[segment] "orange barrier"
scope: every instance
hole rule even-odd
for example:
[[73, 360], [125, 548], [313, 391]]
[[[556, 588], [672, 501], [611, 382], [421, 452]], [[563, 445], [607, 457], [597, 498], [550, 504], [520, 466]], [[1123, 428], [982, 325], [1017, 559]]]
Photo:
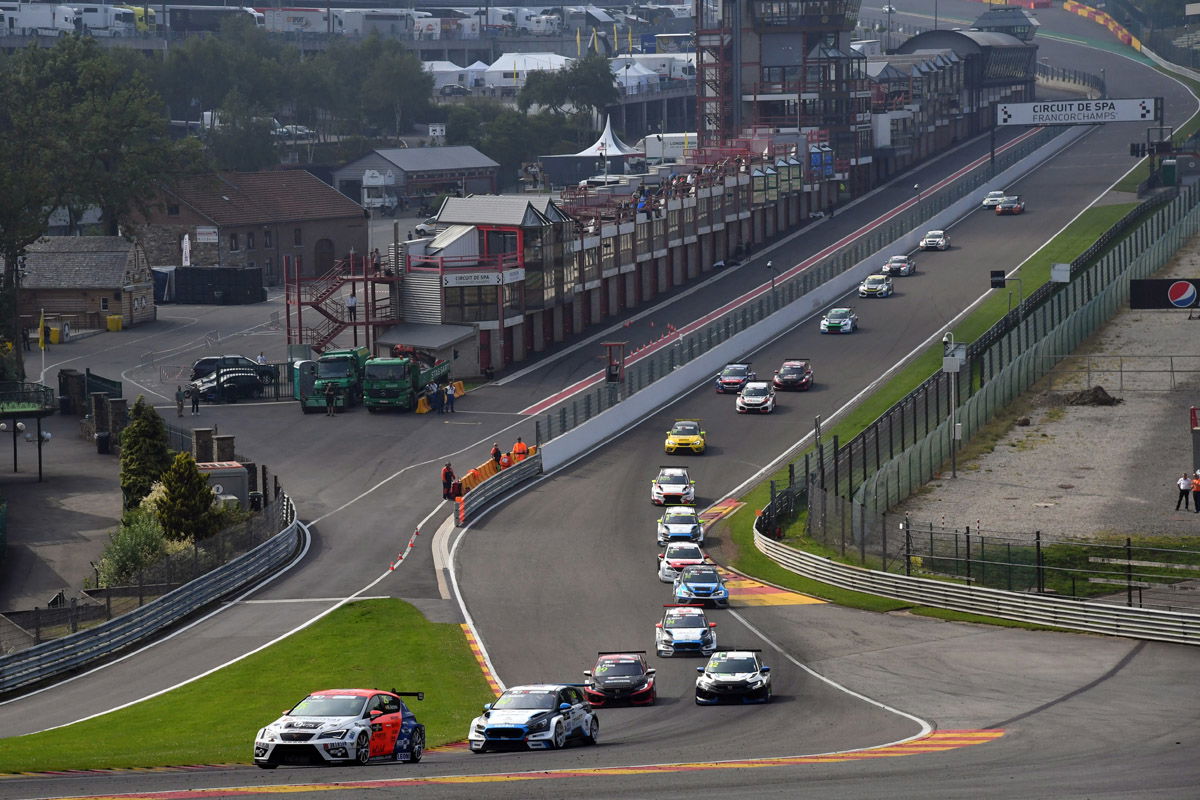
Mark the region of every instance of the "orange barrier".
[[1064, 10], [1091, 20], [1105, 27], [1113, 33], [1122, 42], [1141, 52], [1142, 46], [1140, 40], [1135, 37], [1125, 28], [1107, 13], [1073, 0], [1066, 0], [1063, 6]]
[[[461, 478], [461, 483], [464, 494], [475, 488], [498, 473], [501, 469], [494, 459], [490, 458], [482, 464], [468, 471], [465, 476]], [[532, 456], [537, 450], [537, 446], [530, 446], [528, 455]], [[517, 463], [509, 453], [511, 463]]]

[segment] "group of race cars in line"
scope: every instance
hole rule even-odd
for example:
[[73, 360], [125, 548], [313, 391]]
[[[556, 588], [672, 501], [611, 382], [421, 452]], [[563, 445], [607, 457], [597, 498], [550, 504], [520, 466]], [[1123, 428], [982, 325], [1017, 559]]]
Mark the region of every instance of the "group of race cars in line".
[[[768, 703], [772, 697], [771, 668], [761, 662], [758, 649], [717, 650], [717, 624], [706, 617], [705, 607], [728, 607], [729, 593], [721, 573], [703, 551], [705, 528], [695, 509], [696, 487], [686, 466], [662, 466], [651, 483], [650, 502], [663, 507], [656, 531], [659, 581], [672, 583], [672, 600], [655, 626], [655, 653], [662, 658], [690, 655], [708, 656], [707, 665], [696, 667], [695, 703], [712, 704], [727, 701]], [[423, 693], [340, 688], [313, 693], [257, 734], [254, 745], [254, 764], [267, 770], [280, 764], [367, 763], [374, 759], [420, 762], [425, 749], [425, 729], [404, 701], [407, 696], [423, 699]], [[614, 704], [651, 705], [657, 700], [656, 669], [650, 666], [644, 650], [600, 652], [584, 683], [534, 684], [508, 688], [469, 724], [468, 747], [476, 753], [502, 749], [561, 749], [572, 740], [594, 745], [600, 736], [596, 708]], [[715, 378], [717, 393], [736, 393], [735, 409], [740, 413], [772, 413], [776, 390], [808, 390], [814, 383], [810, 358], [788, 358], [768, 381], [760, 381], [749, 363], [729, 363]], [[860, 297], [889, 297], [894, 291], [893, 276], [912, 276], [917, 268], [911, 255], [891, 256], [879, 272], [864, 279], [857, 290]], [[698, 419], [677, 419], [667, 434], [663, 449], [668, 455], [706, 452], [707, 435]], [[837, 307], [822, 316], [820, 333], [853, 333], [859, 325], [853, 307]], [[1024, 213], [1022, 199], [997, 191], [988, 193], [981, 204], [999, 215]], [[921, 238], [920, 250], [948, 250], [951, 243], [947, 232], [934, 229]]]

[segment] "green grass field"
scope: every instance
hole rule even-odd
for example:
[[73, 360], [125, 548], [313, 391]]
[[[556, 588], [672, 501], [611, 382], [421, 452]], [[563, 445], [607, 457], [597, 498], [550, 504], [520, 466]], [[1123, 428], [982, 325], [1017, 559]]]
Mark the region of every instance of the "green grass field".
[[344, 606], [299, 633], [218, 672], [163, 695], [101, 717], [50, 731], [3, 740], [0, 750], [0, 772], [75, 769], [144, 767], [213, 763], [251, 763], [253, 734], [311, 691], [330, 688], [375, 688], [425, 692], [425, 701], [410, 704], [425, 727], [430, 747], [464, 739], [469, 722], [493, 696], [458, 624], [427, 623], [422, 614], [403, 600], [365, 600]]

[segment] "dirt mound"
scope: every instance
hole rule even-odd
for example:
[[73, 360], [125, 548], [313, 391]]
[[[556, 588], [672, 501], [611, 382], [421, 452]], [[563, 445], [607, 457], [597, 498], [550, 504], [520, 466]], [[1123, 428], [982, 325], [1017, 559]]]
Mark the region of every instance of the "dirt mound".
[[1063, 402], [1068, 405], [1085, 406], [1113, 406], [1124, 401], [1111, 395], [1102, 387], [1098, 385], [1088, 389], [1082, 390], [1068, 394], [1063, 398]]

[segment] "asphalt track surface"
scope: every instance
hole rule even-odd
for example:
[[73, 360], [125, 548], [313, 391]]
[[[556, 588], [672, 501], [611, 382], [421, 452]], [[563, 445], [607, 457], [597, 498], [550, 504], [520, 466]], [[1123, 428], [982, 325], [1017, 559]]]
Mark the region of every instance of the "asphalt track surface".
[[[305, 784], [571, 769], [531, 782], [498, 776], [485, 784], [424, 782], [419, 790], [429, 797], [691, 796], [705, 788], [767, 797], [1026, 796], [1087, 797], [1184, 796], [1195, 790], [1199, 660], [1186, 648], [1082, 636], [1013, 631], [854, 611], [825, 605], [780, 605], [711, 612], [723, 645], [760, 646], [775, 675], [776, 700], [768, 706], [698, 708], [690, 700], [694, 661], [658, 659], [661, 701], [658, 708], [603, 710], [601, 747], [532, 754], [433, 753], [419, 766], [261, 772], [249, 768], [201, 772], [71, 776], [0, 780], [0, 797], [54, 796], [288, 784], [303, 797]], [[703, 416], [713, 441], [709, 455], [688, 460], [704, 501], [718, 500], [811, 426], [813, 414], [828, 414], [981, 294], [989, 269], [1012, 268], [1126, 170], [1133, 126], [1108, 126], [1013, 188], [1029, 201], [1028, 214], [1011, 219], [975, 213], [954, 228], [951, 252], [919, 254], [917, 275], [899, 280], [895, 298], [857, 302], [864, 330], [849, 337], [820, 337], [813, 319], [751, 357], [765, 375], [785, 356], [806, 355], [817, 363], [817, 386], [811, 393], [783, 395], [775, 415], [750, 418], [734, 415], [732, 396], [716, 396], [706, 384], [612, 443], [519, 495], [469, 529], [455, 554], [463, 597], [502, 681], [575, 680], [598, 649], [653, 648], [652, 625], [670, 591], [656, 579], [649, 477], [660, 462], [662, 432], [676, 415]], [[301, 564], [252, 597], [296, 602], [238, 605], [120, 664], [0, 708], [0, 729], [11, 735], [71, 721], [176, 683], [286, 632], [331, 604], [310, 598], [350, 596], [378, 576], [437, 502], [437, 466], [448, 457], [467, 465], [483, 459], [492, 440], [531, 434], [529, 421], [514, 412], [595, 369], [594, 353], [585, 347], [507, 386], [487, 388], [465, 400], [454, 419], [346, 415], [335, 421], [295, 415], [270, 405], [205, 408], [205, 417], [238, 434], [239, 444], [283, 477], [313, 529], [313, 548]], [[779, 757], [876, 747], [917, 735], [920, 724], [822, 681], [804, 667], [878, 702], [928, 721], [939, 730], [1004, 731], [998, 739], [936, 753], [797, 764], [596, 774], [578, 771], [598, 767]], [[434, 619], [457, 619], [456, 604], [440, 599], [426, 540], [397, 572], [364, 593], [409, 598]], [[1056, 64], [1107, 63], [1112, 96], [1173, 93], [1153, 74], [1106, 55], [1043, 41], [1043, 54]], [[678, 326], [764, 279], [754, 262], [655, 318]], [[877, 215], [870, 202], [896, 203], [887, 190], [770, 255], [776, 262], [797, 261], [837, 235]], [[193, 324], [179, 319], [153, 346], [220, 324], [208, 309], [189, 309], [207, 317]], [[93, 370], [128, 366], [147, 347], [94, 356]], [[934, 168], [896, 183], [933, 183]], [[1178, 120], [1186, 107], [1181, 96], [1167, 106]], [[443, 505], [423, 534], [446, 515]]]

